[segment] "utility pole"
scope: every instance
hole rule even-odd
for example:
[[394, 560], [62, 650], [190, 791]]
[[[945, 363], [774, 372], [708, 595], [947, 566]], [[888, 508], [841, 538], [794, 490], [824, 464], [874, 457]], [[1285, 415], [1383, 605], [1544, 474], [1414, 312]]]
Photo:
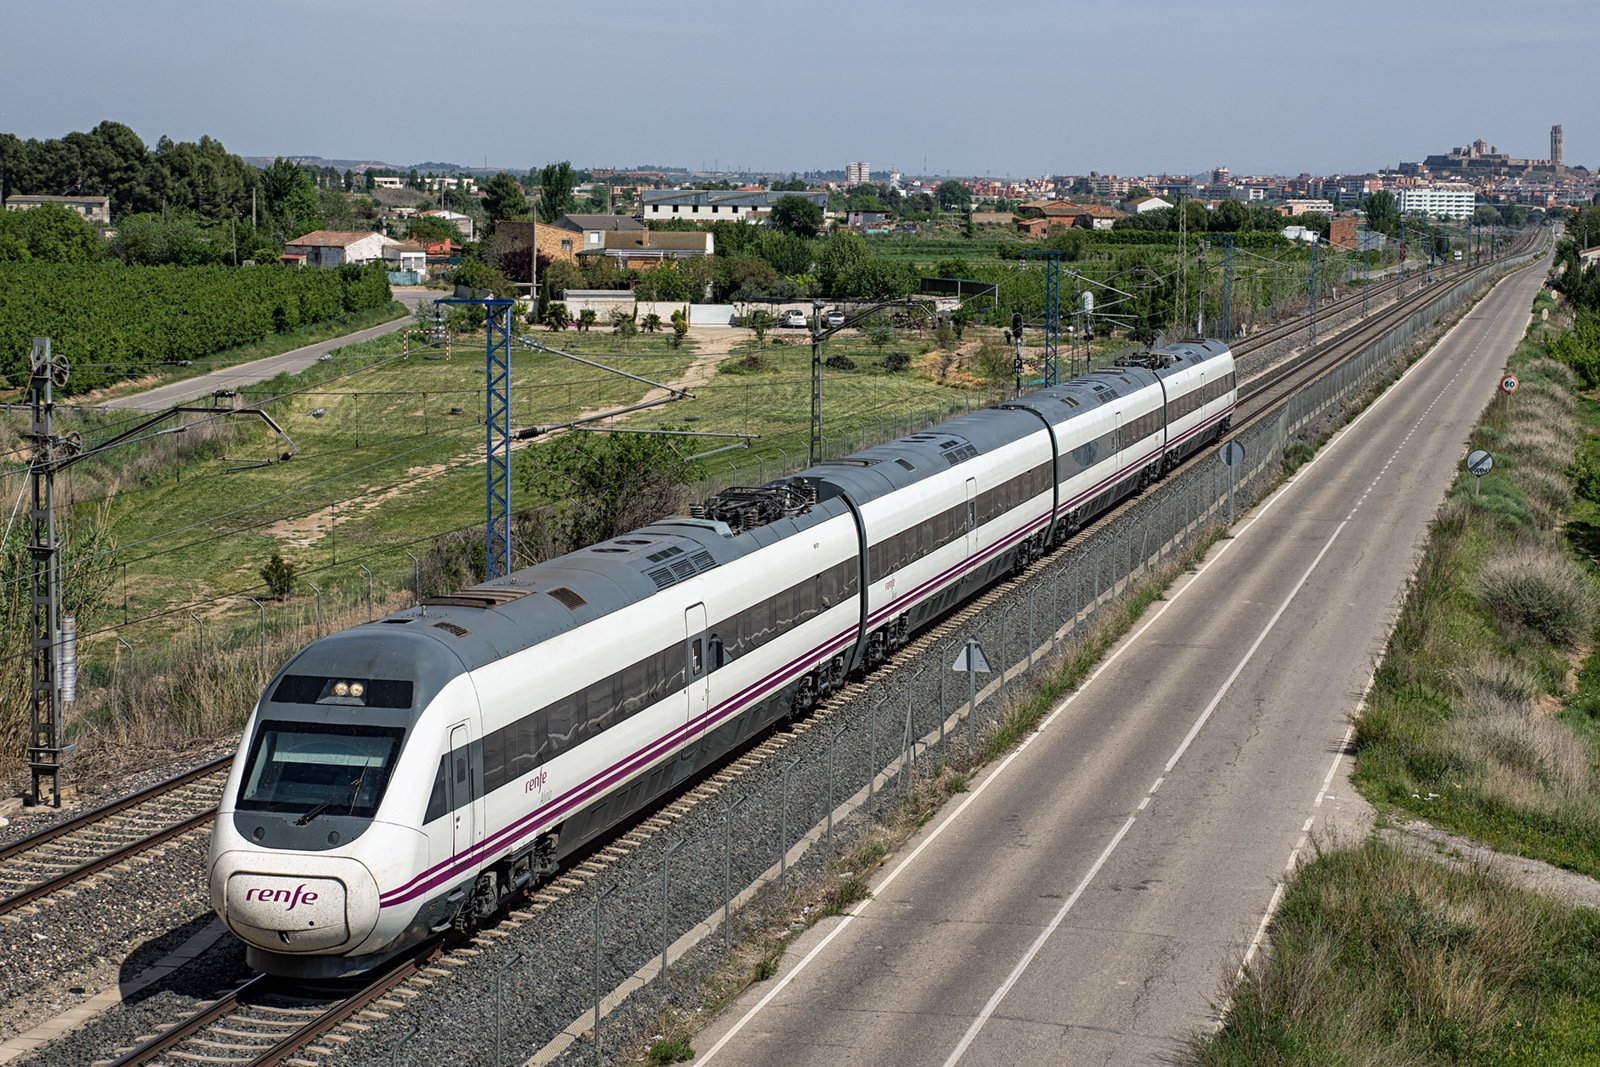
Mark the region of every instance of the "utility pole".
[[812, 374], [811, 393], [811, 410], [808, 452], [808, 468], [822, 462], [822, 437], [821, 424], [822, 412], [821, 377], [822, 361], [821, 357], [822, 339], [822, 301], [813, 300], [811, 370]]
[[54, 508], [54, 479], [59, 461], [78, 450], [76, 439], [57, 439], [53, 425], [53, 387], [65, 384], [71, 367], [65, 357], [52, 356], [50, 338], [34, 338], [31, 356], [30, 398], [33, 422], [28, 436], [35, 446], [30, 465], [32, 537], [29, 548], [31, 560], [31, 626], [31, 730], [27, 753], [32, 782], [29, 800], [34, 804], [47, 803], [41, 785], [48, 779], [50, 786], [49, 804], [59, 809], [61, 803], [59, 773], [75, 746], [62, 746], [63, 713], [61, 631], [59, 611], [59, 565]]

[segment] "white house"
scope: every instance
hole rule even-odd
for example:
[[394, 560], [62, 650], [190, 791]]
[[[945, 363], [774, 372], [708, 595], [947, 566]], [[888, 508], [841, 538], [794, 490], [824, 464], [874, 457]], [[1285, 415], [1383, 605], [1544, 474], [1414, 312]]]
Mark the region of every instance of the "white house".
[[7, 211], [27, 210], [47, 204], [52, 204], [75, 211], [91, 222], [106, 225], [110, 224], [109, 198], [105, 196], [68, 196], [15, 194], [5, 199], [4, 206]]
[[1158, 209], [1172, 207], [1171, 203], [1157, 196], [1146, 196], [1131, 200], [1124, 205], [1124, 209], [1127, 214], [1139, 214]]
[[823, 190], [810, 190], [795, 192], [760, 190], [708, 190], [676, 189], [671, 190], [641, 190], [642, 209], [641, 216], [643, 220], [680, 218], [690, 221], [745, 220], [765, 218], [777, 201], [787, 196], [799, 196], [827, 209], [827, 192]]
[[387, 268], [392, 271], [414, 271], [427, 278], [426, 249], [419, 243], [410, 240], [387, 245], [382, 249], [381, 254]]
[[374, 187], [381, 188], [398, 189], [403, 187], [405, 183], [405, 179], [395, 176], [373, 176]]
[[382, 259], [385, 248], [402, 243], [379, 233], [365, 231], [355, 232], [319, 230], [285, 242], [285, 256], [304, 256], [304, 265], [329, 269], [346, 264], [362, 264]]

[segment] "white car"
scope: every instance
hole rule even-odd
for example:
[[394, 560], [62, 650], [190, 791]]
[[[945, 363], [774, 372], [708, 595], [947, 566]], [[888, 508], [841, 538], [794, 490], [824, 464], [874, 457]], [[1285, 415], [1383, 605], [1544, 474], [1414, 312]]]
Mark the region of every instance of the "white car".
[[804, 328], [808, 325], [806, 316], [802, 311], [796, 310], [789, 310], [783, 313], [780, 322], [780, 327], [785, 327]]

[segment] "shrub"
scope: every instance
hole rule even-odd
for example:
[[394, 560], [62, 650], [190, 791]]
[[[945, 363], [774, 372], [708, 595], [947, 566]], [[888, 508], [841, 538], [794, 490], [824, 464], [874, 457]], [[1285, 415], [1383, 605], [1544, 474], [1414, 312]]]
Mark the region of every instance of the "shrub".
[[1594, 630], [1597, 607], [1597, 596], [1585, 572], [1572, 560], [1554, 550], [1527, 547], [1490, 562], [1476, 578], [1474, 590], [1479, 600], [1504, 627], [1530, 629], [1557, 646], [1572, 647], [1589, 640]]
[[903, 351], [895, 351], [884, 357], [882, 361], [882, 366], [885, 371], [891, 373], [897, 373], [906, 369], [910, 366], [911, 358], [909, 354]]
[[270, 560], [260, 568], [258, 572], [268, 589], [269, 594], [280, 601], [291, 597], [294, 579], [297, 571], [297, 566], [284, 560], [278, 550], [274, 550]]
[[827, 358], [824, 362], [825, 366], [836, 370], [849, 371], [856, 369], [856, 364], [848, 356], [842, 355], [835, 355]]
[[563, 302], [553, 302], [547, 305], [543, 318], [543, 322], [551, 331], [558, 332], [566, 329], [570, 321], [568, 309]]

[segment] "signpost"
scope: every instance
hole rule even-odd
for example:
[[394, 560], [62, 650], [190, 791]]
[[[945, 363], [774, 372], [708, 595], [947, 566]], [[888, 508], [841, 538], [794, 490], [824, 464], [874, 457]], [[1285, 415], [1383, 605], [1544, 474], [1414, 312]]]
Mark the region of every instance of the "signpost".
[[1499, 387], [1505, 397], [1506, 403], [1506, 411], [1509, 412], [1509, 408], [1511, 396], [1517, 391], [1518, 385], [1518, 379], [1513, 375], [1507, 374], [1501, 379]]
[[1478, 499], [1481, 478], [1492, 470], [1493, 460], [1489, 453], [1483, 450], [1473, 450], [1467, 458], [1467, 467], [1470, 473], [1475, 476], [1474, 489], [1474, 497]]
[[965, 647], [961, 649], [951, 669], [957, 672], [965, 672], [969, 674], [969, 724], [968, 733], [969, 758], [975, 753], [975, 729], [976, 677], [977, 673], [988, 673], [992, 670], [982, 650], [975, 638], [969, 638]]
[[1229, 441], [1220, 448], [1220, 456], [1229, 469], [1229, 506], [1230, 526], [1234, 520], [1234, 491], [1236, 468], [1245, 461], [1245, 450], [1241, 444], [1236, 441]]

